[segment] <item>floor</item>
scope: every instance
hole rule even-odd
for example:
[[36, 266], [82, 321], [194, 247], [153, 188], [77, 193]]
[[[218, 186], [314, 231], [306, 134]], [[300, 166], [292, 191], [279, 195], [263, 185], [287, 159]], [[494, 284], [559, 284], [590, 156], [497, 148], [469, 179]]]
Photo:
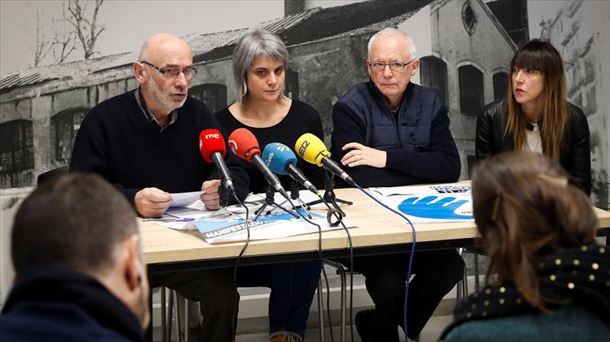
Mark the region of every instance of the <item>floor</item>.
[[[447, 296], [439, 305], [420, 336], [419, 341], [423, 342], [432, 341], [437, 341], [443, 331], [452, 321], [452, 314], [455, 304], [455, 297]], [[238, 334], [236, 337], [236, 342], [266, 342], [269, 340], [267, 331], [268, 323], [267, 317], [260, 317], [241, 319], [237, 328]], [[308, 323], [308, 329], [306, 332], [306, 341], [311, 342], [322, 342], [319, 335], [318, 322], [317, 314], [313, 310]], [[333, 340], [328, 328], [325, 329], [325, 333], [324, 342], [340, 342], [340, 336], [339, 327], [333, 328]], [[346, 329], [346, 341], [355, 342], [361, 342], [354, 325], [354, 339], [350, 339], [350, 329]], [[160, 328], [155, 328], [153, 339], [155, 342], [161, 340], [160, 336], [161, 334]], [[338, 310], [333, 310], [333, 325], [339, 325]], [[338, 279], [329, 279], [331, 288], [338, 286]], [[472, 266], [472, 255], [465, 255], [466, 264]], [[356, 276], [354, 279], [355, 284], [363, 285], [364, 281]], [[354, 307], [353, 314], [367, 307]], [[242, 289], [246, 291], [241, 294], [247, 296], [249, 291], [254, 291], [251, 289]], [[190, 336], [189, 342], [197, 341], [191, 336]], [[174, 331], [172, 341], [177, 341]], [[469, 274], [472, 274], [472, 269], [469, 269]], [[402, 341], [404, 341], [404, 336], [402, 336]], [[371, 303], [365, 305], [372, 305]]]
[[[428, 323], [420, 336], [419, 342], [428, 342], [437, 341], [445, 327], [452, 321], [452, 315], [445, 315], [443, 316], [434, 316]], [[268, 342], [268, 335], [265, 333], [256, 333], [254, 334], [242, 334], [237, 336], [236, 342]], [[319, 333], [317, 328], [307, 329], [305, 342], [320, 342]], [[338, 327], [334, 329], [334, 341], [339, 342], [339, 331]], [[354, 338], [353, 342], [360, 342], [360, 340], [354, 326]], [[330, 334], [327, 329], [324, 342], [332, 342], [330, 338]], [[351, 341], [349, 329], [345, 332], [347, 336], [346, 340]]]
[[[425, 342], [437, 341], [444, 329], [452, 322], [452, 312], [455, 304], [455, 300], [449, 300], [445, 299], [440, 303], [432, 317], [426, 325], [418, 341]], [[267, 331], [268, 322], [267, 317], [260, 317], [258, 318], [240, 320], [238, 328], [238, 334], [236, 337], [236, 342], [267, 342], [269, 339]], [[306, 332], [306, 342], [322, 342], [319, 335], [318, 322], [316, 314], [312, 312], [308, 321], [308, 328]], [[333, 311], [332, 321], [335, 326], [333, 330], [333, 339], [327, 326], [325, 330], [324, 342], [340, 342], [340, 331], [338, 327], [339, 319], [338, 311]], [[346, 328], [346, 341], [357, 342], [361, 341], [354, 325], [354, 339], [350, 339], [350, 329]], [[155, 328], [153, 339], [156, 342], [161, 340], [160, 336], [161, 334], [160, 328]], [[191, 335], [188, 342], [195, 342], [198, 340]], [[355, 313], [363, 308], [354, 308], [353, 313]], [[172, 341], [177, 341], [174, 331]], [[401, 336], [401, 341], [404, 341], [404, 336]], [[327, 318], [325, 318], [325, 324], [327, 324]]]

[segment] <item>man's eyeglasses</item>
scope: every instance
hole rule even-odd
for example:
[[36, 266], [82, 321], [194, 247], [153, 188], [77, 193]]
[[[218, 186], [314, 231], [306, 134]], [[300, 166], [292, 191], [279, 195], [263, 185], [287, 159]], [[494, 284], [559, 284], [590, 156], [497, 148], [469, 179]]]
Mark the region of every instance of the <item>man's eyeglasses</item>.
[[397, 62], [384, 63], [379, 61], [375, 61], [371, 63], [369, 63], [369, 65], [374, 71], [378, 72], [382, 72], [384, 71], [386, 66], [389, 66], [392, 71], [400, 72], [405, 70], [406, 67], [416, 59], [413, 59], [405, 63]]
[[189, 66], [182, 69], [178, 67], [172, 67], [160, 68], [153, 64], [146, 61], [141, 61], [141, 63], [152, 67], [162, 74], [165, 78], [169, 79], [173, 79], [178, 77], [182, 73], [184, 74], [185, 78], [189, 79], [196, 75], [198, 71], [193, 66]]

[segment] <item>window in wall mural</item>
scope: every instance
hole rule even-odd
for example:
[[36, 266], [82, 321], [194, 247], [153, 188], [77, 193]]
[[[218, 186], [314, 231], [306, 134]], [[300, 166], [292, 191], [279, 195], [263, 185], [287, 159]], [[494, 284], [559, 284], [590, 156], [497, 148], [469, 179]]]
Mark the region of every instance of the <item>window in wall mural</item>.
[[462, 8], [462, 20], [465, 28], [467, 32], [472, 36], [475, 32], [477, 24], [477, 18], [470, 4], [470, 2], [466, 1], [468, 2], [465, 2]]
[[286, 96], [293, 99], [299, 99], [299, 77], [298, 72], [290, 70], [286, 70], [285, 88], [286, 86], [285, 92]]
[[430, 88], [436, 91], [443, 101], [448, 107], [447, 84], [447, 64], [442, 60], [433, 56], [427, 56], [420, 59], [421, 63], [420, 70], [420, 77], [422, 85]]
[[72, 151], [74, 139], [82, 121], [86, 114], [87, 108], [73, 108], [60, 112], [52, 117], [52, 128], [54, 131], [52, 135], [55, 139], [54, 143], [55, 151], [55, 161], [56, 161], [63, 165], [68, 163]]
[[508, 74], [504, 72], [498, 72], [493, 75], [493, 82], [494, 100], [506, 99], [508, 88]]
[[222, 109], [227, 106], [227, 90], [226, 86], [222, 84], [217, 84], [209, 83], [207, 84], [203, 84], [192, 87], [189, 91], [190, 95], [206, 103], [212, 112], [213, 113], [218, 111]]
[[[19, 172], [34, 168], [34, 158], [32, 128], [32, 122], [28, 120], [15, 120], [0, 124], [0, 175], [3, 179], [7, 176], [12, 179], [16, 179]], [[19, 186], [14, 181], [10, 181], [12, 186]]]
[[479, 114], [484, 104], [484, 96], [483, 73], [473, 66], [468, 65], [458, 68], [459, 78], [460, 106], [460, 113], [471, 116], [475, 116]]

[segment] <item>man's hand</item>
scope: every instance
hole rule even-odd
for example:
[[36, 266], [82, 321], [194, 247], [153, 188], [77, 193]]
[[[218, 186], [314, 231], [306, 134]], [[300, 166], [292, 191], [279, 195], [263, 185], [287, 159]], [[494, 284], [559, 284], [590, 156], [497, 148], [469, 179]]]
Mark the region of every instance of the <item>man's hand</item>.
[[210, 180], [206, 181], [202, 184], [202, 190], [203, 192], [201, 196], [201, 200], [205, 206], [209, 210], [216, 210], [220, 209], [220, 204], [219, 187], [221, 183], [219, 179]]
[[386, 151], [371, 148], [359, 143], [352, 142], [342, 146], [343, 151], [351, 150], [345, 154], [341, 160], [341, 163], [345, 166], [353, 167], [357, 166], [366, 165], [378, 168], [385, 168], [386, 166], [387, 155]]
[[143, 217], [161, 217], [169, 207], [172, 201], [170, 194], [164, 191], [154, 187], [149, 188], [145, 188], [137, 192], [134, 198], [134, 203], [137, 213]]

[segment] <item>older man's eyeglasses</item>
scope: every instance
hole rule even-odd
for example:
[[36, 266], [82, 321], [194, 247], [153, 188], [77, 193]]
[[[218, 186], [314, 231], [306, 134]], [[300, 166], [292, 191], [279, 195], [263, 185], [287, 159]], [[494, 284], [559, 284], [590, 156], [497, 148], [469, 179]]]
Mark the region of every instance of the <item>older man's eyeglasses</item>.
[[382, 61], [375, 61], [371, 63], [369, 63], [369, 65], [374, 71], [378, 72], [382, 72], [385, 70], [386, 66], [389, 66], [392, 71], [400, 72], [405, 70], [407, 66], [415, 60], [415, 59], [410, 60], [410, 61], [403, 63], [396, 61], [388, 63], [380, 62]]
[[141, 63], [149, 66], [155, 69], [160, 73], [167, 79], [174, 79], [179, 77], [180, 73], [184, 74], [185, 78], [189, 79], [196, 75], [198, 71], [193, 66], [189, 66], [182, 69], [178, 67], [169, 67], [161, 68], [153, 64], [146, 61], [141, 61]]

